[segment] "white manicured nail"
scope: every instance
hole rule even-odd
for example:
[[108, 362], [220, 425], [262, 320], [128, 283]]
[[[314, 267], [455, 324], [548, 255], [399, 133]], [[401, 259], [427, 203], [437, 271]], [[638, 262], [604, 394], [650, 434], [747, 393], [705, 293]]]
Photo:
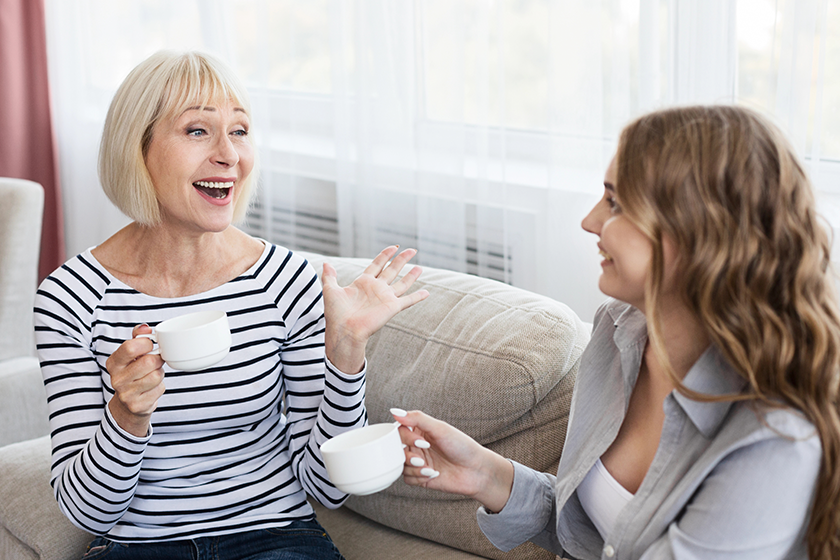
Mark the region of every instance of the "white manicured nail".
[[422, 458], [418, 457], [411, 457], [410, 462], [413, 466], [418, 467], [422, 467], [425, 465], [425, 461]]
[[421, 475], [425, 476], [431, 479], [431, 478], [435, 478], [441, 474], [437, 471], [431, 468], [426, 467], [428, 468], [424, 468], [420, 471]]
[[403, 417], [407, 416], [407, 411], [404, 410], [400, 408], [391, 408], [390, 411], [391, 414], [396, 417]]
[[414, 442], [415, 447], [417, 447], [423, 449], [428, 449], [431, 447], [430, 443], [422, 439], [419, 439]]

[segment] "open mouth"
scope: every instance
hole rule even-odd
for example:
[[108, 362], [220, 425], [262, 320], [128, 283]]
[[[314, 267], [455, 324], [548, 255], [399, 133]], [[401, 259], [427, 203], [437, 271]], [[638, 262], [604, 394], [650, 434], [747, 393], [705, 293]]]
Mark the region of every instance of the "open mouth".
[[226, 198], [234, 184], [234, 182], [220, 182], [198, 181], [193, 183], [194, 187], [204, 193], [208, 196], [220, 200]]
[[612, 261], [612, 257], [603, 250], [600, 250], [599, 253], [601, 257], [608, 261]]

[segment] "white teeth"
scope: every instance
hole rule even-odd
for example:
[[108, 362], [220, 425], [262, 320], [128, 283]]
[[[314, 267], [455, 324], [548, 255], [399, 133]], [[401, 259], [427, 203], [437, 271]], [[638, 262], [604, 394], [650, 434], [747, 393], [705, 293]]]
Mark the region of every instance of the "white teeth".
[[604, 251], [603, 250], [599, 250], [599, 254], [605, 259], [611, 261], [612, 259], [612, 257]]
[[234, 183], [233, 181], [227, 182], [216, 182], [202, 181], [198, 181], [193, 184], [203, 187], [207, 188], [222, 189], [229, 188], [233, 187]]

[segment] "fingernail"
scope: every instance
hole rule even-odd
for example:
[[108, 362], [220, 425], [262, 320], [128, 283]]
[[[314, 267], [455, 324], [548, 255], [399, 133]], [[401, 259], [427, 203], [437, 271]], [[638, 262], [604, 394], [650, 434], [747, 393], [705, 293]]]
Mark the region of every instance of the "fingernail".
[[408, 446], [405, 444], [403, 444], [401, 445], [402, 449], [406, 449]]
[[437, 471], [431, 468], [426, 467], [428, 468], [424, 468], [420, 470], [421, 475], [425, 476], [429, 478], [435, 478], [441, 474]]
[[403, 417], [407, 416], [407, 411], [404, 410], [400, 408], [391, 408], [390, 411], [391, 414], [396, 417]]
[[431, 447], [430, 443], [422, 439], [419, 439], [414, 442], [415, 447], [417, 447], [423, 449], [427, 449]]
[[413, 466], [418, 467], [422, 467], [425, 465], [425, 461], [421, 458], [417, 457], [411, 457], [410, 462]]

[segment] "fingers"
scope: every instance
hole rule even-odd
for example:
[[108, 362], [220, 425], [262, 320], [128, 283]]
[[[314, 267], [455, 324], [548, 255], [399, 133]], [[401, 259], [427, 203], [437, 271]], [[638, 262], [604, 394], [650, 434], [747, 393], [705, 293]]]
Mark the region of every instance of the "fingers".
[[[406, 249], [394, 257], [398, 250], [398, 246], [394, 245], [386, 248], [374, 259], [364, 272], [380, 279], [389, 284], [393, 282], [404, 267], [418, 252], [414, 249]], [[398, 295], [403, 294], [419, 275], [421, 271], [418, 270], [412, 277], [405, 281], [404, 287], [399, 290], [395, 289]], [[407, 275], [411, 274], [412, 270]]]
[[150, 334], [153, 330], [147, 325], [137, 325], [132, 332], [132, 339], [123, 342], [113, 354], [108, 359], [106, 363], [106, 368], [110, 371], [114, 371], [126, 368], [130, 364], [140, 357], [154, 349], [154, 344], [150, 339], [143, 337], [137, 337], [141, 334]]
[[424, 289], [405, 296], [400, 297], [399, 301], [401, 305], [400, 311], [404, 310], [424, 300], [429, 296], [429, 292]]
[[[419, 266], [413, 266], [406, 274], [391, 284], [391, 286], [396, 296], [401, 296], [408, 291], [408, 290], [420, 276], [422, 273], [422, 268]], [[393, 266], [393, 262], [389, 269]]]
[[400, 246], [396, 245], [392, 245], [382, 250], [373, 260], [364, 271], [365, 274], [369, 274], [375, 276], [379, 276], [390, 260], [397, 252]]
[[414, 412], [410, 413], [398, 408], [392, 408], [391, 412], [395, 419], [401, 424], [400, 435], [405, 445], [406, 460], [404, 470], [405, 481], [411, 484], [420, 485], [440, 476], [440, 472], [434, 468], [434, 456], [431, 450], [432, 445], [424, 438], [421, 424], [428, 424], [432, 421], [437, 421], [421, 412]]

